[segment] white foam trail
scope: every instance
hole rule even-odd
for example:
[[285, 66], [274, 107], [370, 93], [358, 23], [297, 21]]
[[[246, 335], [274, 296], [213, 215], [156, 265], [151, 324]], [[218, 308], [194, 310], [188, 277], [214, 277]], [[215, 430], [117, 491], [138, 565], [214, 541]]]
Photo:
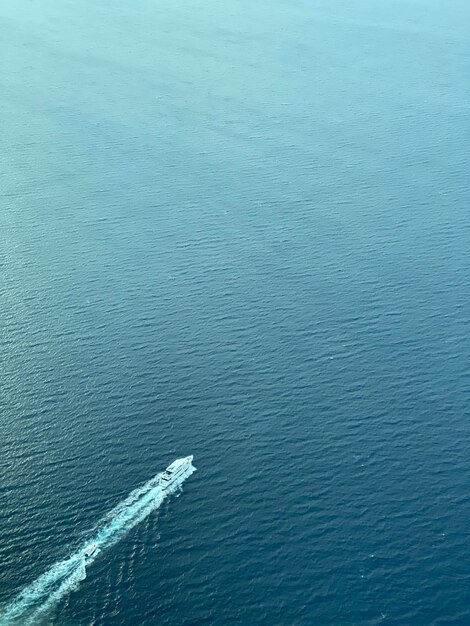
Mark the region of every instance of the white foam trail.
[[[178, 480], [171, 489], [163, 491], [158, 484], [159, 474], [140, 487], [130, 493], [128, 497], [109, 512], [100, 522], [94, 535], [87, 540], [81, 547], [68, 558], [58, 562], [24, 589], [6, 608], [4, 613], [0, 617], [0, 626], [9, 626], [15, 624], [27, 625], [35, 623], [39, 616], [48, 611], [66, 595], [75, 589], [86, 576], [86, 570], [103, 551], [115, 544], [128, 532], [160, 506], [170, 491], [172, 493], [180, 487], [186, 478], [190, 476], [196, 469], [190, 464], [187, 470]], [[85, 549], [91, 544], [98, 544], [98, 549], [91, 557], [85, 558]]]
[[84, 561], [81, 561], [79, 565], [75, 568], [71, 574], [65, 578], [55, 591], [51, 593], [43, 603], [23, 622], [25, 626], [30, 626], [34, 625], [40, 616], [46, 613], [58, 602], [66, 595], [78, 588], [81, 581], [86, 578], [86, 565]]

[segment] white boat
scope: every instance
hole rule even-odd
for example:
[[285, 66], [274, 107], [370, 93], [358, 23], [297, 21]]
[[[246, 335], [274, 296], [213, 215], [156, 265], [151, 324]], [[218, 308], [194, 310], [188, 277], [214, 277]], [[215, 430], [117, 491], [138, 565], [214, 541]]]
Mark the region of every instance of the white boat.
[[95, 553], [98, 548], [98, 545], [96, 544], [90, 544], [85, 550], [84, 555], [85, 553], [85, 557], [89, 558], [90, 557]]
[[159, 484], [163, 489], [167, 489], [172, 486], [191, 469], [195, 469], [192, 467], [193, 455], [192, 455], [176, 460], [168, 466], [159, 479]]

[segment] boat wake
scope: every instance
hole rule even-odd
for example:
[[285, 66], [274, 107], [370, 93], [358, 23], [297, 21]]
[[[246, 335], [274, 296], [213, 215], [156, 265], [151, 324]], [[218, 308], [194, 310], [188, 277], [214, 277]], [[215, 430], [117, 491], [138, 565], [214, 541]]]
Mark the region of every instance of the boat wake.
[[[86, 569], [107, 549], [114, 545], [127, 533], [146, 518], [150, 513], [159, 508], [166, 497], [180, 488], [182, 484], [196, 469], [190, 462], [187, 467], [170, 488], [162, 488], [159, 474], [140, 487], [131, 492], [129, 496], [102, 518], [89, 539], [69, 557], [56, 563], [18, 594], [0, 616], [0, 626], [31, 626], [37, 622], [39, 618], [48, 612], [62, 599], [71, 592], [78, 588], [80, 582], [86, 578]], [[90, 544], [97, 547], [89, 556]]]

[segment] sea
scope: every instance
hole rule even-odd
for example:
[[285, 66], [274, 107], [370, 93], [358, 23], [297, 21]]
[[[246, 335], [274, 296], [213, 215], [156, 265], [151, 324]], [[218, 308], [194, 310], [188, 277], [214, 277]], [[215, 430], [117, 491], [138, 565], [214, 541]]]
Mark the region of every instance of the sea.
[[[0, 625], [4, 626], [469, 626], [470, 617], [470, 2], [455, 0], [1, 0], [0, 15]], [[193, 454], [195, 471], [167, 498], [155, 493], [155, 478], [173, 459]], [[83, 546], [105, 535], [109, 539], [86, 565]]]

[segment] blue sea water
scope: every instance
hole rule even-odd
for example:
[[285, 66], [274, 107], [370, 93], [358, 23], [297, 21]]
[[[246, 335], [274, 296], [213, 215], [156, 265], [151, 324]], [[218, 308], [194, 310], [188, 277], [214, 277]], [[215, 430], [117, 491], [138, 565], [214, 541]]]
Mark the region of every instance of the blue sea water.
[[0, 614], [29, 585], [57, 562], [67, 558], [109, 511], [178, 456], [194, 453], [197, 473], [94, 562], [75, 591], [64, 594], [37, 622], [57, 626], [196, 626], [207, 624], [307, 626], [392, 625], [470, 625], [470, 379], [469, 46], [470, 4], [465, 0], [205, 0], [102, 0], [3, 0], [0, 9], [0, 194]]

